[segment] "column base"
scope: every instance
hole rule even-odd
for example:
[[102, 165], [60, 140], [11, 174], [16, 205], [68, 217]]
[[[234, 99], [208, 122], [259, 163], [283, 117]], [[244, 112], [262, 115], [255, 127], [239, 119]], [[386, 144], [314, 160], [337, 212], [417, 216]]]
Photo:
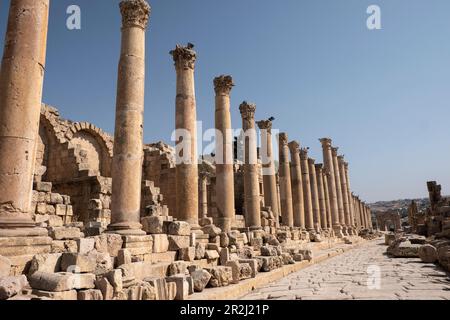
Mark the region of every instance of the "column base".
[[48, 236], [48, 230], [44, 228], [35, 227], [33, 228], [0, 228], [0, 237], [6, 237], [4, 238], [11, 237], [44, 237]]
[[108, 227], [106, 231], [106, 233], [111, 233], [118, 234], [124, 236], [135, 235], [137, 236], [146, 235], [146, 232], [142, 230], [142, 226], [140, 223], [128, 222], [119, 222], [121, 223], [116, 223], [108, 225]]
[[217, 220], [217, 225], [222, 231], [223, 232], [227, 232], [231, 231], [232, 221], [232, 219], [230, 218], [220, 218], [220, 216]]
[[344, 236], [343, 229], [342, 231], [342, 226], [338, 225], [334, 225], [336, 226], [333, 226], [334, 233], [337, 238], [343, 238]]

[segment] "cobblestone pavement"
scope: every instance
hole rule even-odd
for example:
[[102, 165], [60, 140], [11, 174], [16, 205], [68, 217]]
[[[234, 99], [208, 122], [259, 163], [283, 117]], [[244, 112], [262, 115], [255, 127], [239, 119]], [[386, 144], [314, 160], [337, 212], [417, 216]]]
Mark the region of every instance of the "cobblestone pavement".
[[339, 256], [335, 257], [292, 274], [278, 281], [256, 290], [241, 299], [246, 300], [266, 300], [270, 299], [287, 300], [387, 300], [450, 300], [450, 275], [434, 264], [423, 263], [418, 259], [389, 258], [385, 255], [386, 247], [381, 240], [366, 243]]

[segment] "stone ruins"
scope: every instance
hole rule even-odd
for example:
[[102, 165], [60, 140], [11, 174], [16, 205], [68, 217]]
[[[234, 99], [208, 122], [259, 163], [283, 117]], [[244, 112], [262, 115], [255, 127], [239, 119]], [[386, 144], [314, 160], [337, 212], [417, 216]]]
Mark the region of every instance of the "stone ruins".
[[[183, 300], [195, 297], [200, 292], [238, 284], [268, 272], [313, 259], [314, 250], [364, 241], [375, 236], [370, 207], [351, 190], [349, 165], [329, 138], [319, 139], [323, 149], [323, 164], [309, 156], [309, 150], [297, 141], [289, 141], [287, 132], [272, 137], [273, 118], [259, 122], [255, 103], [243, 102], [237, 109], [230, 101], [234, 84], [231, 76], [219, 76], [212, 81], [215, 92], [215, 127], [222, 136], [216, 144], [216, 157], [199, 160], [197, 156], [195, 78], [196, 53], [192, 44], [178, 45], [171, 51], [176, 73], [176, 116], [174, 129], [183, 131], [176, 144], [189, 146], [180, 156], [177, 149], [162, 142], [143, 144], [143, 125], [145, 68], [145, 37], [152, 10], [145, 0], [124, 0], [120, 4], [122, 19], [122, 41], [118, 75], [114, 138], [89, 122], [75, 122], [63, 119], [56, 108], [42, 103], [49, 7], [50, 0], [11, 0], [0, 81], [0, 299], [113, 300]], [[440, 188], [431, 182], [429, 186], [432, 204], [424, 226], [416, 225], [417, 229], [436, 236], [427, 246], [418, 248], [420, 254], [448, 266], [448, 240], [442, 240], [450, 234], [450, 202], [440, 196]], [[241, 112], [244, 143], [232, 136], [231, 112]], [[278, 171], [272, 143], [273, 139], [279, 143]], [[261, 135], [262, 146], [257, 145], [257, 128]], [[401, 240], [394, 236], [392, 242], [397, 244]]]

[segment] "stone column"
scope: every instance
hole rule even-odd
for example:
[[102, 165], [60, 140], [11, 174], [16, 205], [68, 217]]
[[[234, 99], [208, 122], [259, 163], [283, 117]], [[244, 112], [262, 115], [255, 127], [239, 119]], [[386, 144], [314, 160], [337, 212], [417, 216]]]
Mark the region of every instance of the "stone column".
[[319, 207], [320, 214], [321, 228], [321, 229], [326, 230], [328, 229], [327, 222], [326, 201], [323, 182], [323, 164], [317, 164], [315, 165], [316, 177], [318, 193]]
[[338, 205], [339, 219], [341, 225], [343, 229], [343, 233], [344, 235], [348, 235], [346, 223], [345, 218], [344, 207], [342, 189], [340, 174], [340, 172], [337, 155], [338, 157], [338, 148], [332, 148], [333, 165], [334, 169], [335, 176], [336, 192]]
[[47, 235], [46, 229], [34, 228], [36, 224], [32, 221], [31, 203], [35, 156], [36, 150], [35, 146], [38, 135], [43, 83], [45, 68], [47, 33], [48, 28], [49, 0], [11, 0], [0, 75], [0, 236], [30, 236]]
[[360, 228], [361, 230], [361, 226], [362, 226], [359, 212], [359, 208], [357, 203], [357, 199], [355, 195], [352, 192], [353, 207], [354, 209], [355, 221], [358, 232]]
[[348, 195], [348, 191], [346, 175], [345, 170], [345, 163], [344, 158], [343, 156], [339, 156], [337, 157], [338, 161], [338, 166], [339, 168], [341, 185], [343, 202], [344, 211], [345, 223], [347, 227], [347, 231], [349, 235], [353, 235], [354, 234], [352, 228], [353, 223], [352, 223], [351, 219], [350, 210], [350, 205]]
[[300, 151], [301, 168], [302, 174], [302, 178], [304, 201], [305, 223], [306, 230], [310, 232], [315, 230], [314, 227], [313, 209], [312, 190], [311, 192], [310, 176], [308, 160], [308, 149], [303, 147]]
[[257, 146], [255, 124], [255, 117], [256, 105], [251, 103], [243, 102], [240, 106], [240, 111], [243, 123], [243, 128], [245, 136], [244, 167], [244, 189], [245, 197], [246, 219], [246, 226], [252, 229], [261, 229], [261, 217], [260, 196], [258, 172]]
[[354, 209], [353, 198], [350, 185], [349, 175], [349, 171], [348, 169], [349, 167], [347, 162], [344, 162], [344, 172], [347, 188], [347, 196], [349, 205], [350, 217], [350, 226], [353, 231], [353, 232], [356, 236], [356, 225]]
[[175, 65], [177, 78], [176, 91], [176, 145], [178, 150], [182, 148], [182, 153], [178, 156], [176, 168], [176, 212], [175, 217], [179, 220], [189, 222], [194, 230], [198, 228], [198, 170], [197, 149], [196, 106], [194, 72], [196, 59], [196, 53], [193, 49], [193, 45], [189, 43], [186, 47], [179, 45], [171, 52]]
[[233, 139], [231, 123], [230, 106], [230, 93], [233, 86], [234, 86], [232, 76], [220, 76], [214, 79], [215, 95], [216, 93], [215, 104], [215, 124], [217, 132], [222, 134], [216, 141], [216, 204], [218, 212], [218, 226], [225, 232], [231, 231], [231, 227], [235, 217], [234, 196], [234, 170], [233, 147]]
[[316, 176], [315, 165], [315, 160], [310, 158], [308, 159], [309, 171], [310, 178], [311, 192], [312, 202], [313, 214], [314, 228], [316, 232], [320, 232], [321, 221], [320, 216], [320, 209], [318, 192]]
[[125, 0], [120, 3], [120, 9], [122, 16], [122, 33], [121, 54], [119, 63], [117, 89], [114, 146], [114, 154], [112, 164], [111, 224], [107, 227], [109, 231], [125, 235], [145, 235], [140, 222], [140, 211], [143, 153], [143, 121], [145, 86], [145, 34], [150, 14], [150, 7], [145, 0]]
[[263, 176], [264, 198], [266, 207], [270, 207], [278, 222], [280, 214], [278, 200], [278, 194], [276, 177], [276, 173], [274, 161], [272, 139], [272, 121], [270, 120], [258, 121], [257, 124], [261, 132], [261, 156], [263, 172]]
[[280, 133], [278, 137], [279, 143], [279, 168], [280, 188], [281, 206], [282, 224], [289, 227], [294, 227], [293, 218], [292, 191], [291, 184], [290, 164], [289, 160], [289, 156], [288, 137], [286, 133]]
[[322, 176], [323, 181], [323, 185], [325, 197], [326, 210], [327, 216], [327, 227], [331, 232], [333, 229], [332, 219], [331, 210], [331, 206], [329, 193], [328, 180], [328, 174], [326, 169], [323, 169], [323, 178]]
[[300, 155], [300, 146], [297, 141], [293, 141], [289, 143], [289, 147], [291, 155], [291, 172], [292, 194], [293, 202], [294, 224], [295, 227], [299, 227], [304, 230], [305, 228], [304, 196], [303, 194], [302, 175]]
[[200, 174], [201, 183], [200, 184], [200, 208], [201, 218], [207, 218], [208, 214], [208, 178], [206, 174]]
[[335, 176], [335, 172], [331, 147], [332, 140], [328, 138], [321, 138], [320, 141], [322, 145], [323, 151], [323, 159], [325, 168], [328, 173], [327, 177], [330, 202], [332, 219], [333, 229], [337, 237], [343, 237], [342, 227], [340, 223], [340, 219], [338, 206], [337, 193], [336, 181]]
[[362, 228], [365, 229], [367, 228], [367, 224], [366, 217], [364, 211], [363, 205], [360, 199], [358, 197], [358, 202], [360, 214], [361, 218]]

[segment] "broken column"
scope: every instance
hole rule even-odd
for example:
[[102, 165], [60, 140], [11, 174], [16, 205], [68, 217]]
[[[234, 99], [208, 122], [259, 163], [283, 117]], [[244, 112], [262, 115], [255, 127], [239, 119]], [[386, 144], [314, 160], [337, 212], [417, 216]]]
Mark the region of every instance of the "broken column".
[[327, 177], [329, 193], [331, 212], [333, 228], [334, 232], [337, 237], [343, 237], [342, 227], [340, 223], [338, 205], [336, 187], [335, 171], [334, 168], [332, 152], [331, 147], [332, 140], [328, 138], [321, 138], [320, 141], [322, 145], [323, 151], [323, 158], [325, 170], [327, 171]]
[[36, 228], [31, 213], [32, 190], [36, 147], [36, 141], [38, 136], [46, 53], [49, 7], [49, 0], [12, 0], [10, 4], [9, 15], [0, 75], [0, 221], [0, 236], [32, 236], [47, 235], [46, 229]]
[[345, 164], [344, 157], [342, 156], [338, 156], [338, 166], [339, 168], [341, 185], [343, 202], [344, 212], [345, 221], [349, 235], [353, 235], [354, 233], [352, 227], [352, 225], [350, 213], [350, 205], [348, 195], [348, 191], [346, 175], [345, 170]]
[[261, 216], [260, 197], [257, 156], [257, 143], [255, 125], [255, 117], [256, 105], [244, 101], [240, 106], [240, 111], [243, 123], [243, 128], [245, 137], [244, 150], [244, 188], [245, 198], [246, 226], [252, 229], [261, 229]]
[[235, 212], [234, 201], [234, 168], [233, 145], [233, 139], [231, 123], [230, 106], [230, 93], [234, 85], [232, 77], [223, 75], [214, 79], [215, 96], [215, 124], [217, 132], [222, 136], [216, 139], [216, 205], [218, 213], [218, 226], [225, 232], [231, 231], [231, 226], [234, 219]]
[[284, 226], [293, 227], [293, 216], [292, 193], [291, 182], [290, 167], [289, 158], [288, 137], [286, 133], [280, 133], [278, 137], [279, 139], [279, 172], [280, 186], [281, 208], [282, 222]]
[[314, 231], [314, 226], [313, 209], [311, 189], [309, 168], [308, 159], [308, 149], [303, 147], [300, 151], [300, 158], [301, 164], [302, 178], [304, 201], [305, 223], [306, 230], [310, 232], [310, 231]]
[[114, 151], [112, 166], [111, 223], [108, 227], [109, 231], [125, 235], [140, 235], [145, 234], [140, 223], [140, 210], [143, 152], [143, 121], [145, 86], [145, 32], [148, 24], [151, 8], [145, 0], [127, 0], [120, 3], [120, 9], [122, 17], [122, 31], [121, 54], [119, 63], [117, 88]]
[[175, 64], [177, 78], [176, 91], [176, 147], [177, 151], [176, 178], [176, 212], [175, 217], [180, 220], [189, 222], [194, 230], [199, 228], [198, 225], [198, 172], [197, 149], [196, 105], [194, 73], [196, 58], [196, 54], [191, 43], [186, 46], [177, 45], [175, 49], [170, 52], [173, 57]]
[[258, 121], [257, 124], [261, 132], [261, 156], [263, 172], [263, 177], [264, 199], [266, 207], [270, 207], [277, 221], [279, 221], [280, 214], [278, 200], [278, 194], [276, 177], [276, 173], [274, 161], [272, 141], [272, 121], [270, 120]]
[[291, 155], [291, 178], [292, 190], [293, 208], [294, 226], [305, 230], [305, 222], [304, 201], [302, 179], [302, 175], [300, 155], [300, 146], [297, 141], [293, 141], [289, 143], [289, 147]]
[[310, 158], [308, 159], [309, 169], [310, 178], [311, 192], [312, 202], [313, 214], [314, 228], [316, 232], [320, 232], [321, 228], [320, 209], [318, 192], [316, 175], [315, 164], [315, 160]]
[[318, 193], [319, 207], [320, 216], [321, 228], [321, 229], [326, 230], [328, 229], [327, 222], [326, 201], [323, 182], [323, 165], [321, 164], [317, 164], [315, 165], [316, 177]]
[[338, 148], [331, 148], [332, 154], [334, 173], [335, 176], [336, 194], [338, 206], [339, 220], [342, 227], [342, 231], [344, 235], [348, 235], [345, 220], [344, 205], [343, 201], [342, 188], [340, 176], [340, 171], [337, 157], [338, 155]]

